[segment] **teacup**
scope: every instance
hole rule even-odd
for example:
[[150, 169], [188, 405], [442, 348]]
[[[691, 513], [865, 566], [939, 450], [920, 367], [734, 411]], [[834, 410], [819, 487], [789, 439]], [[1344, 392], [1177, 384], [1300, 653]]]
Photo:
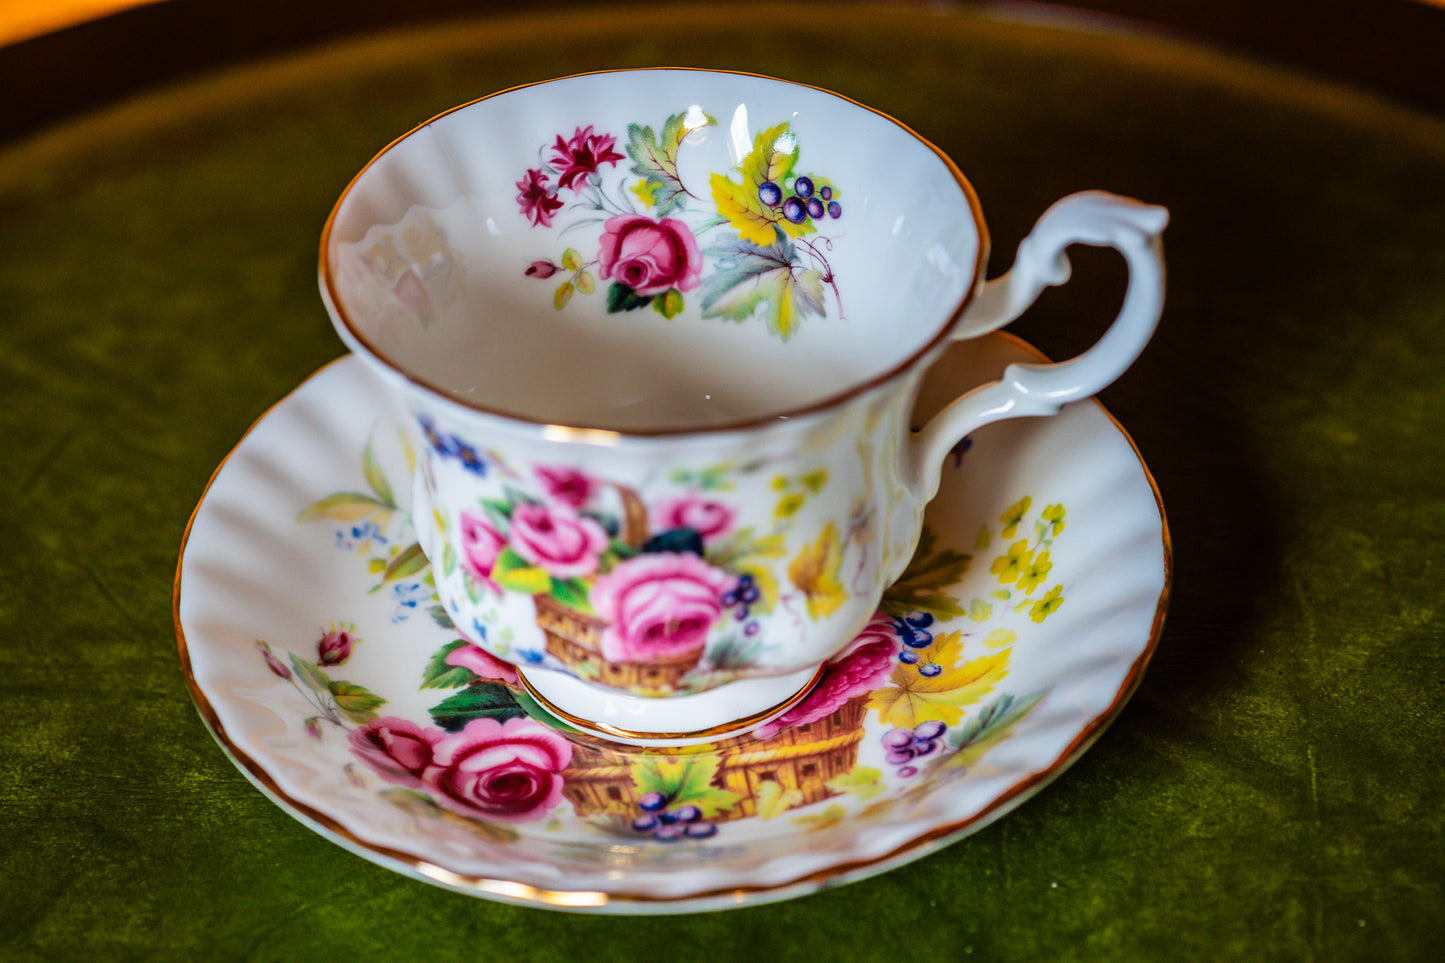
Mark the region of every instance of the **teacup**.
[[[588, 74], [511, 89], [445, 112], [391, 143], [362, 170], [341, 195], [322, 233], [321, 293], [341, 339], [395, 388], [418, 433], [413, 520], [442, 605], [459, 632], [521, 681], [541, 705], [580, 729], [642, 744], [711, 741], [764, 723], [790, 708], [865, 625], [914, 552], [945, 455], [973, 429], [1000, 418], [1047, 415], [1103, 389], [1133, 362], [1151, 336], [1162, 308], [1164, 209], [1096, 191], [1066, 197], [1043, 214], [1006, 276], [984, 282], [989, 239], [972, 186], [942, 152], [897, 121], [832, 92], [750, 74], [660, 68]], [[1094, 347], [1064, 364], [1009, 365], [998, 381], [964, 394], [915, 432], [909, 418], [923, 374], [949, 344], [1000, 328], [1070, 273], [1064, 249], [1074, 243], [1115, 246], [1131, 274], [1121, 313]]]

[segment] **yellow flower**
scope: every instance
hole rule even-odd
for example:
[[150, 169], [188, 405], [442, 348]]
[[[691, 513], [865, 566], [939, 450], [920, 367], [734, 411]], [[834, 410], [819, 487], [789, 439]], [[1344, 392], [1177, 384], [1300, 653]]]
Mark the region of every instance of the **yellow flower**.
[[1046, 579], [1052, 567], [1049, 551], [1038, 552], [1032, 562], [1025, 564], [1021, 569], [1018, 579], [1018, 588], [1028, 595]]
[[1001, 533], [1001, 537], [1008, 539], [1015, 537], [1019, 525], [1031, 506], [1032, 502], [1031, 496], [1026, 495], [1022, 499], [1011, 506], [998, 518], [1005, 525]]
[[815, 620], [832, 615], [846, 600], [847, 594], [839, 578], [842, 561], [843, 548], [836, 525], [830, 521], [815, 541], [802, 549], [789, 566], [788, 573], [793, 584], [805, 594], [809, 616]]
[[1065, 528], [1065, 507], [1060, 503], [1046, 507], [1041, 514], [1042, 520], [1051, 523], [1052, 529], [1050, 536], [1057, 537]]
[[990, 572], [997, 575], [1001, 584], [1014, 584], [1033, 560], [1033, 552], [1027, 548], [1027, 540], [1017, 540], [1008, 550], [1007, 554], [997, 557], [991, 565]]
[[1061, 586], [1056, 585], [1045, 595], [1031, 606], [1030, 616], [1033, 622], [1042, 623], [1045, 619], [1062, 605], [1065, 600], [1061, 593]]

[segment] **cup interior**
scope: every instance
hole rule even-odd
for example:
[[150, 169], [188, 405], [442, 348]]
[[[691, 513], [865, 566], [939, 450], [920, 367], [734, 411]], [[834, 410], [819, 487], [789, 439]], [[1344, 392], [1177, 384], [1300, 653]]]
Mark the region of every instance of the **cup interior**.
[[322, 291], [345, 342], [387, 369], [467, 405], [530, 422], [661, 434], [733, 426], [804, 412], [901, 372], [936, 345], [977, 284], [987, 245], [973, 190], [943, 154], [896, 121], [827, 91], [757, 76], [692, 70], [642, 70], [584, 75], [505, 91], [444, 113], [387, 146], [346, 188], [326, 225], [321, 254]]

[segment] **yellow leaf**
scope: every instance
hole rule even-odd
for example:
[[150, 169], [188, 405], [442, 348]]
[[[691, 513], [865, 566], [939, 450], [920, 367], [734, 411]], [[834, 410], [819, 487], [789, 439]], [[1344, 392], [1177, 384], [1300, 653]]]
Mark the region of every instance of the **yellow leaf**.
[[746, 183], [738, 184], [723, 174], [715, 173], [711, 175], [712, 196], [719, 212], [739, 233], [743, 240], [765, 247], [776, 241], [777, 218], [781, 215], [773, 216], [757, 197], [757, 184]]
[[884, 788], [880, 780], [882, 774], [879, 769], [865, 766], [858, 766], [850, 771], [827, 782], [826, 786], [835, 792], [854, 794], [864, 801], [874, 798], [882, 792]]
[[795, 817], [794, 822], [810, 831], [815, 831], [827, 829], [840, 824], [847, 816], [847, 810], [835, 803], [830, 805], [820, 813], [813, 815]]
[[954, 632], [938, 636], [926, 654], [944, 670], [933, 678], [922, 675], [917, 666], [899, 665], [893, 672], [891, 686], [875, 690], [870, 699], [870, 707], [878, 710], [882, 721], [897, 727], [912, 728], [925, 721], [936, 720], [953, 726], [962, 718], [963, 708], [977, 701], [992, 690], [1007, 674], [1012, 649], [1004, 649], [993, 654], [962, 662], [962, 632]]
[[765, 820], [774, 818], [801, 804], [803, 800], [803, 794], [796, 788], [785, 791], [780, 783], [773, 781], [766, 781], [760, 786], [756, 796], [757, 813], [759, 817]]
[[817, 539], [802, 549], [789, 566], [788, 575], [793, 584], [805, 594], [809, 616], [815, 620], [832, 615], [846, 600], [846, 592], [839, 578], [842, 561], [842, 544], [835, 523], [829, 522]]
[[1014, 643], [1017, 639], [1017, 633], [1010, 629], [1000, 628], [988, 633], [983, 640], [988, 647], [995, 649]]

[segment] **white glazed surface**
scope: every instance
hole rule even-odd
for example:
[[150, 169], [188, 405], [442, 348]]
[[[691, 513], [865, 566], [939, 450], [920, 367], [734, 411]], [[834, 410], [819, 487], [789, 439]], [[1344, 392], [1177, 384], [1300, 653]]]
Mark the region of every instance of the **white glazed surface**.
[[[440, 806], [425, 791], [388, 778], [352, 750], [351, 735], [378, 714], [430, 729], [440, 702], [468, 691], [430, 674], [439, 649], [456, 637], [425, 614], [434, 603], [421, 569], [385, 582], [375, 563], [409, 538], [402, 483], [410, 468], [399, 413], [362, 363], [349, 358], [323, 370], [263, 417], [220, 468], [192, 520], [178, 571], [176, 609], [183, 661], [202, 715], [239, 768], [285, 810], [338, 844], [381, 865], [466, 893], [542, 907], [624, 913], [687, 912], [783, 899], [900, 866], [981, 827], [1033, 793], [1075, 759], [1124, 704], [1157, 640], [1168, 582], [1167, 536], [1155, 490], [1130, 441], [1094, 402], [1072, 406], [1055, 418], [1005, 422], [979, 430], [960, 460], [984, 459], [992, 470], [968, 476], [950, 466], [927, 518], [937, 544], [974, 557], [934, 604], [956, 603], [960, 614], [942, 616], [931, 628], [959, 666], [993, 665], [971, 700], [962, 682], [949, 692], [959, 704], [943, 750], [906, 771], [884, 758], [885, 711], [917, 669], [900, 663], [869, 701], [855, 766], [816, 803], [783, 794], [758, 797], [759, 815], [722, 821], [708, 839], [667, 842], [630, 835], [625, 824], [558, 799], [523, 819], [500, 819]], [[995, 335], [945, 360], [925, 398], [947, 398], [960, 381], [988, 378], [1007, 360], [1032, 360], [1015, 342]], [[1051, 553], [1046, 580], [1025, 592], [990, 565], [1016, 535], [999, 526], [1021, 515], [1016, 537]], [[314, 509], [339, 492], [365, 493], [387, 509], [345, 521]], [[355, 646], [316, 673], [301, 669], [341, 627]], [[1007, 727], [987, 729], [1001, 705], [1016, 707]], [[1057, 606], [1040, 622], [1029, 616], [1051, 591]], [[261, 642], [284, 672], [268, 668]], [[541, 729], [525, 717], [508, 725]]]

